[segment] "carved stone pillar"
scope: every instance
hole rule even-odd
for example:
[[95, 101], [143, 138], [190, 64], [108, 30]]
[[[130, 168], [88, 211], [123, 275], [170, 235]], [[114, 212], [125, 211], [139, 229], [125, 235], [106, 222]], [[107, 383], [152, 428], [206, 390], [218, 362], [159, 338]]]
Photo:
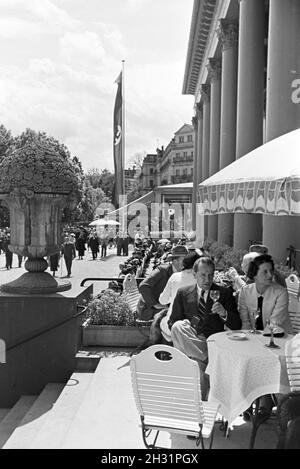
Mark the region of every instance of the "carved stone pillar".
[[[219, 171], [220, 147], [220, 130], [221, 108], [221, 61], [218, 59], [210, 58], [207, 66], [209, 78], [211, 85], [211, 103], [210, 126], [210, 145], [209, 168], [209, 176], [211, 176]], [[210, 215], [208, 219], [208, 239], [217, 241], [218, 237], [218, 215]]]
[[[267, 83], [266, 128], [266, 139], [269, 141], [300, 127], [300, 112], [299, 91], [296, 95], [297, 82], [299, 90], [300, 68], [300, 0], [270, 0], [269, 29], [268, 52]], [[264, 215], [263, 220], [263, 241], [269, 248], [270, 253], [278, 260], [284, 261], [287, 253], [286, 249], [290, 244], [300, 250], [300, 217], [276, 216]]]
[[192, 202], [192, 230], [196, 232], [196, 212], [197, 196], [198, 186], [197, 182], [198, 158], [198, 119], [196, 114], [192, 119], [192, 122], [194, 130], [194, 149], [193, 170], [193, 181]]
[[[201, 93], [203, 100], [203, 129], [202, 152], [202, 181], [206, 180], [209, 176], [209, 168], [210, 146], [210, 85], [204, 83], [201, 87]], [[208, 233], [207, 222], [208, 216], [204, 216], [204, 236], [206, 240]]]
[[[264, 102], [264, 58], [265, 18], [265, 2], [260, 0], [240, 0], [239, 25], [238, 82], [237, 121], [236, 160], [263, 144], [263, 124]], [[238, 249], [248, 249], [250, 240], [255, 241], [262, 241], [262, 219], [261, 215], [248, 214], [236, 214], [234, 218], [234, 247]]]
[[[237, 107], [237, 81], [238, 59], [238, 23], [225, 19], [221, 19], [217, 33], [222, 45], [222, 75], [221, 102], [220, 147], [220, 170], [224, 168], [235, 160], [236, 150], [236, 129]], [[218, 219], [218, 242], [232, 246], [233, 242], [234, 218], [234, 214], [219, 214]]]

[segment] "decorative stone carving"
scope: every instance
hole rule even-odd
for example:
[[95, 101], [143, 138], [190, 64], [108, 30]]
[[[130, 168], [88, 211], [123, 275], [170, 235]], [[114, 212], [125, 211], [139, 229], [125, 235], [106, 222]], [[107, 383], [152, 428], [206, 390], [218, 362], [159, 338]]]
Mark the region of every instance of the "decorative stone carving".
[[195, 131], [197, 131], [198, 125], [198, 119], [197, 115], [196, 115], [192, 117], [192, 124]]
[[203, 98], [204, 103], [210, 102], [210, 84], [202, 84], [200, 87], [201, 95]]
[[203, 104], [199, 102], [196, 105], [196, 115], [198, 119], [199, 120], [203, 119]]
[[72, 287], [69, 281], [54, 279], [49, 273], [45, 273], [48, 264], [43, 257], [59, 252], [61, 244], [61, 223], [62, 209], [67, 206], [75, 208], [79, 198], [81, 183], [81, 173], [73, 162], [50, 147], [40, 145], [38, 142], [33, 141], [12, 152], [1, 161], [0, 168], [0, 198], [8, 205], [10, 212], [11, 234], [10, 250], [28, 258], [25, 264], [27, 272], [16, 280], [0, 287], [4, 291], [14, 293], [49, 293], [68, 289]]
[[207, 66], [208, 72], [208, 76], [211, 83], [212, 83], [221, 79], [221, 60], [214, 58], [210, 58], [209, 57]]
[[219, 26], [216, 32], [217, 32], [218, 37], [221, 42], [222, 46], [222, 50], [225, 51], [227, 50], [238, 46], [238, 23], [234, 21], [226, 19], [220, 19], [219, 24]]

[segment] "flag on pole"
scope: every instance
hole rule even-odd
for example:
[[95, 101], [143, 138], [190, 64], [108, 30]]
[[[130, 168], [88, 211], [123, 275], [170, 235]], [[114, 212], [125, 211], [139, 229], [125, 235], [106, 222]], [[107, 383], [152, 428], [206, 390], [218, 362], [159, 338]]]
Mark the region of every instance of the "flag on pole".
[[124, 171], [123, 164], [123, 106], [122, 85], [122, 81], [123, 77], [122, 70], [119, 75], [115, 81], [118, 85], [116, 96], [114, 109], [113, 138], [114, 169], [115, 171], [115, 183], [113, 193], [113, 198], [112, 202], [117, 209], [119, 206], [119, 196], [124, 194], [124, 185], [123, 181], [124, 179], [123, 175]]

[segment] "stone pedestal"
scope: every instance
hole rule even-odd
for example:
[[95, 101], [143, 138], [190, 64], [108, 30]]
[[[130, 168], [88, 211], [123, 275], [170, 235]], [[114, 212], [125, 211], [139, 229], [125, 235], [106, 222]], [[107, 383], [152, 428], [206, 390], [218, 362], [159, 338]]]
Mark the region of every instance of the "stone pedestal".
[[[88, 287], [78, 287], [63, 293], [36, 295], [16, 295], [0, 292], [0, 339], [4, 341], [6, 346], [6, 363], [0, 365], [0, 408], [11, 407], [23, 395], [34, 395], [39, 394], [45, 385], [50, 382], [66, 382], [73, 371], [75, 366], [75, 356], [81, 341], [81, 329], [82, 317], [73, 318], [78, 313], [76, 305], [82, 304], [84, 299], [88, 300], [93, 291], [92, 284]], [[33, 336], [37, 336], [28, 342], [27, 339]], [[52, 329], [46, 332], [42, 333], [45, 329]]]

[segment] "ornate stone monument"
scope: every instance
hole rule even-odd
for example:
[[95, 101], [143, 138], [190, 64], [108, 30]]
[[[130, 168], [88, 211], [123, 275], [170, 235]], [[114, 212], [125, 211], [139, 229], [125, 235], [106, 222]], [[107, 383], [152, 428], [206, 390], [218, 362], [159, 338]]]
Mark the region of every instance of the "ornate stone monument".
[[4, 158], [0, 165], [0, 198], [8, 205], [10, 212], [11, 240], [9, 248], [12, 252], [27, 257], [25, 267], [28, 272], [24, 274], [15, 281], [2, 285], [1, 290], [10, 293], [27, 294], [51, 293], [71, 289], [71, 283], [64, 279], [55, 279], [49, 273], [43, 272], [49, 267], [44, 257], [60, 252], [61, 242], [61, 218], [63, 208], [67, 206], [72, 207], [76, 206], [81, 183], [81, 177], [71, 160], [63, 157], [60, 153], [49, 146], [49, 149], [37, 141], [33, 141], [14, 151]]

